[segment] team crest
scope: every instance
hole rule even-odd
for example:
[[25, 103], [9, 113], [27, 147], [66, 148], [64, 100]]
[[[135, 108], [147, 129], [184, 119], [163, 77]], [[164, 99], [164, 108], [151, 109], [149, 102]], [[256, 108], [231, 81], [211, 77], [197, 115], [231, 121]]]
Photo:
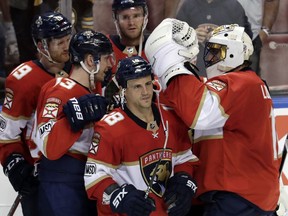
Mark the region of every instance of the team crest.
[[12, 90], [7, 88], [8, 89], [5, 89], [6, 92], [4, 101], [3, 106], [8, 109], [12, 109], [11, 108], [13, 104], [13, 100], [14, 94]]
[[218, 80], [214, 80], [212, 81], [207, 83], [207, 85], [219, 92], [227, 87], [226, 83], [223, 82]]
[[97, 153], [99, 145], [101, 135], [98, 133], [94, 133], [91, 145], [90, 146], [89, 153], [90, 151], [90, 153], [95, 155]]
[[58, 113], [59, 105], [55, 103], [46, 103], [43, 111], [42, 117], [45, 118], [49, 118], [54, 119], [56, 118]]
[[135, 47], [126, 47], [124, 51], [122, 52], [124, 53], [129, 57], [134, 56], [132, 55], [137, 55], [137, 51]]
[[[163, 152], [163, 149], [158, 149], [144, 155], [140, 157], [140, 163], [141, 171], [143, 178], [148, 186], [152, 178], [153, 178], [153, 180], [151, 190], [153, 193], [160, 197], [162, 197], [165, 191], [166, 185], [167, 187], [167, 182], [171, 174], [172, 170], [172, 150], [170, 149], [166, 149], [164, 153]], [[157, 167], [157, 164], [160, 158], [162, 153], [163, 153], [163, 155], [162, 159], [159, 165]], [[154, 171], [155, 173], [156, 171], [154, 178], [153, 177]]]

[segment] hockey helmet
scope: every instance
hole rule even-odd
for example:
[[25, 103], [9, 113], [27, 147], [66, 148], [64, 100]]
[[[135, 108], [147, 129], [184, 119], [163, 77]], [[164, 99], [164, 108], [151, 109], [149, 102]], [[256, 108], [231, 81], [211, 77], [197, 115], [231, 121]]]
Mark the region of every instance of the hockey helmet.
[[101, 57], [101, 55], [109, 54], [113, 53], [112, 45], [110, 41], [104, 34], [90, 30], [86, 30], [77, 33], [71, 38], [69, 49], [72, 63], [79, 63], [84, 60], [85, 56], [85, 55], [89, 54], [93, 55], [94, 59], [95, 62], [99, 62]]
[[123, 88], [127, 88], [127, 81], [129, 80], [141, 78], [146, 76], [151, 75], [152, 79], [153, 79], [152, 73], [152, 69], [150, 65], [146, 60], [139, 56], [133, 56], [120, 60], [117, 67], [116, 78], [116, 79], [119, 85]]
[[127, 9], [133, 7], [143, 7], [144, 13], [147, 14], [148, 12], [146, 1], [147, 0], [114, 0], [112, 5], [112, 9], [114, 17], [115, 19], [117, 11]]
[[38, 15], [35, 17], [31, 27], [33, 40], [36, 41], [44, 39], [55, 38], [60, 38], [65, 36], [71, 34], [72, 30], [72, 25], [70, 21], [60, 13], [56, 12], [48, 12], [41, 15]]

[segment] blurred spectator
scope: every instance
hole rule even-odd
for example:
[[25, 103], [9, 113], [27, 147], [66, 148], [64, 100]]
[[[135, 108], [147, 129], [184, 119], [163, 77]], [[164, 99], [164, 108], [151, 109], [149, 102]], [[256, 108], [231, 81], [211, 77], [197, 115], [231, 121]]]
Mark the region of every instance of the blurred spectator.
[[[80, 0], [82, 1], [76, 0], [72, 0], [72, 19], [71, 21], [77, 31], [83, 30], [86, 29], [93, 29], [93, 16], [92, 12], [93, 4], [93, 0]], [[61, 11], [60, 4], [59, 0], [43, 0], [39, 8], [39, 13], [42, 13], [53, 10], [54, 11], [61, 12], [65, 17], [65, 14]]]
[[244, 27], [247, 34], [252, 38], [252, 33], [250, 24], [243, 8], [240, 3], [235, 0], [184, 0], [183, 4], [182, 4], [177, 13], [176, 18], [183, 21], [187, 22], [191, 26], [196, 29], [199, 43], [199, 48], [200, 50], [197, 61], [197, 66], [199, 69], [199, 75], [206, 76], [206, 70], [204, 64], [203, 58], [204, 50], [205, 43], [210, 33], [213, 29], [219, 25], [228, 24], [234, 23]]
[[238, 0], [243, 7], [246, 13], [248, 20], [251, 24], [251, 28], [253, 33], [253, 40], [254, 52], [251, 58], [252, 63], [251, 67], [257, 74], [257, 75], [261, 76], [260, 65], [260, 57], [262, 45], [267, 39], [269, 35], [273, 25], [277, 17], [279, 9], [279, 0]]
[[[148, 22], [146, 30], [150, 33], [165, 17], [175, 17], [179, 2], [181, 2], [184, 0], [146, 0], [149, 12], [148, 17]], [[102, 32], [106, 34], [117, 34], [116, 29], [113, 22], [112, 15], [111, 7], [112, 7], [113, 0], [94, 0], [93, 12], [94, 22], [94, 29]]]
[[0, 24], [0, 77], [6, 77], [5, 67], [5, 63], [19, 63], [19, 55], [17, 42], [14, 27], [11, 18], [10, 11], [8, 3], [8, 0], [2, 0], [0, 3], [0, 10], [2, 13], [2, 17]]
[[9, 2], [11, 17], [15, 30], [18, 45], [19, 55], [19, 59], [20, 63], [22, 63], [28, 61], [32, 59], [35, 59], [37, 51], [33, 43], [32, 37], [31, 34], [31, 24], [35, 13], [34, 0], [9, 0]]

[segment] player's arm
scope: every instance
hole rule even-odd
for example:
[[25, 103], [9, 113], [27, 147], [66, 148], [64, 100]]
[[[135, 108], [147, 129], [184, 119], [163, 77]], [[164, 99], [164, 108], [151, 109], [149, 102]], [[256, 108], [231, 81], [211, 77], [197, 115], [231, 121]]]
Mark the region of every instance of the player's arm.
[[[21, 84], [24, 82], [19, 82], [19, 76], [17, 80], [13, 74], [17, 72], [16, 68], [9, 76], [6, 81], [6, 94], [0, 118], [1, 123], [0, 142], [0, 158], [4, 173], [9, 179], [14, 189], [18, 192], [23, 195], [30, 193], [33, 188], [35, 179], [33, 176], [33, 159], [29, 151], [28, 145], [25, 141], [28, 126], [31, 122], [31, 118], [33, 115], [33, 107], [34, 97], [29, 93], [30, 88]], [[31, 97], [27, 97], [27, 95], [31, 95]]]
[[275, 22], [278, 14], [280, 1], [278, 0], [265, 0], [264, 3], [263, 17], [262, 21], [261, 32], [260, 30], [259, 35], [260, 37], [262, 42], [265, 42], [265, 39], [268, 37]]
[[42, 88], [39, 98], [32, 135], [31, 138], [39, 148], [43, 155], [49, 159], [54, 160], [59, 158], [64, 155], [80, 136], [82, 131], [78, 131], [76, 134], [72, 132], [68, 121], [65, 116], [63, 112], [63, 107], [68, 100], [69, 96], [69, 92], [65, 91], [60, 87], [58, 86], [61, 82], [61, 78], [57, 78], [54, 86], [53, 87], [46, 85]]

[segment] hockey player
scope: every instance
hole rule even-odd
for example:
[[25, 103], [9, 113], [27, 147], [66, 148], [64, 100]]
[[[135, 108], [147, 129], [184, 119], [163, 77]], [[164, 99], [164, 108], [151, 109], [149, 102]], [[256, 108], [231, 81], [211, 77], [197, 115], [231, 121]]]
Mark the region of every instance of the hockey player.
[[102, 96], [98, 96], [92, 93], [95, 87], [95, 83], [103, 81], [105, 74], [113, 65], [112, 45], [106, 36], [92, 30], [87, 30], [75, 34], [71, 40], [69, 49], [73, 65], [73, 69], [69, 78], [57, 78], [44, 85], [41, 91], [38, 102], [35, 122], [33, 130], [32, 137], [43, 155], [40, 162], [39, 179], [40, 183], [39, 188], [39, 201], [46, 204], [41, 209], [41, 215], [76, 215], [81, 216], [96, 215], [96, 203], [89, 201], [85, 189], [83, 176], [87, 154], [92, 140], [93, 132], [93, 126], [90, 122], [99, 120], [106, 112], [106, 100]]
[[255, 73], [249, 69], [249, 58], [253, 52], [252, 42], [248, 35], [244, 32], [244, 28], [237, 25], [226, 25], [218, 27], [212, 32], [212, 36], [206, 44], [204, 57], [207, 70], [208, 80], [204, 83], [199, 81], [195, 75], [185, 67], [184, 62], [193, 60], [197, 54], [193, 48], [197, 42], [194, 35], [195, 30], [186, 23], [173, 19], [165, 19], [151, 34], [146, 43], [145, 52], [153, 67], [154, 73], [158, 76], [164, 90], [164, 95], [171, 103], [179, 117], [184, 121], [186, 125], [195, 130], [194, 137], [193, 152], [198, 156], [201, 163], [194, 176], [198, 184], [197, 197], [205, 203], [205, 216], [226, 216], [231, 215], [240, 216], [265, 216], [272, 215], [276, 207], [279, 195], [279, 186], [278, 181], [279, 171], [278, 146], [274, 123], [273, 104], [266, 85]]
[[38, 157], [38, 150], [29, 144], [29, 139], [35, 111], [40, 90], [43, 84], [57, 76], [68, 75], [65, 71], [69, 72], [70, 68], [69, 64], [65, 64], [69, 59], [69, 53], [68, 51], [72, 28], [71, 23], [61, 13], [46, 13], [36, 17], [32, 24], [32, 36], [39, 53], [40, 58], [26, 62], [20, 65], [13, 70], [6, 79], [5, 98], [0, 118], [1, 123], [0, 138], [0, 159], [5, 173], [8, 177], [13, 187], [22, 197], [21, 201], [23, 214], [25, 216], [35, 215], [39, 216], [36, 205], [37, 201], [37, 192], [35, 191], [37, 183], [36, 178], [32, 175], [34, 167], [33, 164]]
[[[146, 27], [148, 20], [148, 10], [146, 0], [136, 0], [132, 1], [120, 0], [114, 0], [112, 6], [112, 13], [114, 21], [115, 26], [118, 33], [117, 35], [108, 35], [113, 47], [115, 54], [116, 63], [112, 70], [112, 78], [116, 71], [116, 66], [119, 60], [129, 57], [137, 55], [144, 57], [146, 59], [143, 49], [147, 37], [144, 37], [144, 31]], [[115, 92], [118, 92], [119, 88], [117, 85], [117, 83], [113, 77], [113, 81], [109, 83], [107, 87], [105, 92], [105, 96], [109, 99], [113, 96]]]
[[85, 183], [89, 198], [97, 200], [98, 215], [119, 215], [138, 216], [153, 215], [158, 216], [167, 215], [167, 210], [171, 216], [184, 216], [189, 210], [191, 206], [191, 200], [195, 193], [197, 187], [193, 179], [193, 165], [197, 164], [197, 158], [192, 154], [190, 141], [188, 137], [188, 129], [170, 108], [152, 103], [153, 88], [151, 66], [141, 57], [135, 56], [120, 60], [116, 74], [116, 78], [120, 88], [120, 93], [123, 104], [122, 108], [115, 109], [95, 124], [93, 140], [89, 152], [85, 172]]

